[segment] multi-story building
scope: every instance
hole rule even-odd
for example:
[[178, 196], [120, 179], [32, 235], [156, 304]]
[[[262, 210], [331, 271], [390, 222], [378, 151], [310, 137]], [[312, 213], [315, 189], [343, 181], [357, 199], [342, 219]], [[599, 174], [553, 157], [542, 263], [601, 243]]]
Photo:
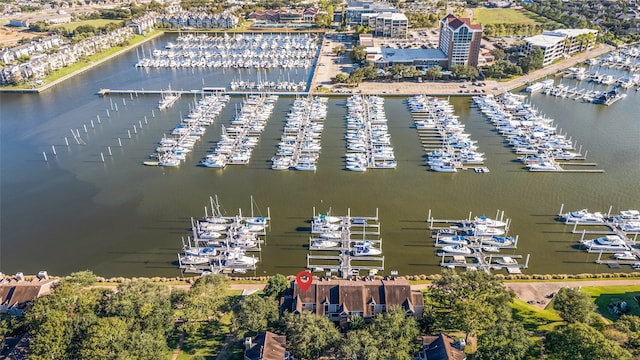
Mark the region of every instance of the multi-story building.
[[361, 315], [367, 322], [376, 315], [388, 311], [391, 306], [401, 306], [408, 314], [420, 319], [424, 308], [424, 299], [420, 291], [411, 290], [409, 283], [404, 279], [368, 280], [335, 280], [321, 279], [314, 281], [308, 289], [304, 291], [294, 283], [293, 290], [293, 297], [288, 305], [290, 310], [298, 313], [304, 310], [311, 311], [320, 316], [325, 316], [336, 322], [340, 322], [341, 326], [346, 326], [353, 315]]
[[383, 12], [385, 13], [372, 13], [362, 14], [362, 24], [370, 27], [374, 36], [379, 36], [399, 38], [404, 38], [407, 36], [408, 28], [408, 20], [405, 14], [399, 13]]
[[470, 18], [458, 18], [450, 14], [441, 20], [440, 25], [440, 31], [439, 48], [447, 57], [448, 61], [447, 68], [457, 65], [461, 65], [477, 67], [480, 50], [480, 46], [482, 34], [482, 26], [479, 24], [471, 24]]
[[365, 0], [361, 1], [353, 1], [349, 2], [345, 11], [345, 24], [350, 25], [355, 25], [362, 24], [362, 14], [381, 13], [397, 13], [398, 9], [395, 8], [386, 3], [380, 2], [375, 2], [372, 0]]
[[[569, 56], [575, 53], [585, 51], [591, 49], [595, 43], [596, 30], [588, 29], [559, 29], [550, 31], [544, 31], [541, 35], [537, 35], [530, 37], [524, 39], [524, 44], [522, 48], [522, 52], [527, 55], [531, 53], [534, 48], [540, 48], [543, 52], [543, 66], [546, 66], [565, 56]], [[587, 34], [593, 34], [592, 39], [588, 39]]]

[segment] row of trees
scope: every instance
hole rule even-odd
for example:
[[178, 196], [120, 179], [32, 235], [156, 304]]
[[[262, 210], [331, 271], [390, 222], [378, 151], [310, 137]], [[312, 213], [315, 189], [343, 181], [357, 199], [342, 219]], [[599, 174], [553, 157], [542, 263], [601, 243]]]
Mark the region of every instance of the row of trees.
[[503, 23], [498, 23], [494, 24], [489, 24], [483, 25], [483, 35], [488, 36], [530, 36], [542, 33], [544, 29], [544, 25], [539, 23], [531, 24]]
[[[30, 359], [121, 359], [125, 358], [158, 359], [166, 357], [169, 350], [167, 339], [177, 329], [185, 332], [188, 338], [232, 310], [234, 327], [238, 340], [268, 330], [287, 336], [287, 349], [298, 359], [316, 359], [325, 355], [350, 360], [412, 359], [420, 347], [419, 335], [441, 332], [462, 332], [466, 339], [477, 337], [477, 359], [488, 360], [539, 358], [542, 352], [547, 359], [631, 359], [633, 355], [640, 355], [640, 317], [625, 315], [611, 325], [606, 325], [594, 311], [595, 307], [590, 297], [577, 289], [563, 288], [554, 296], [553, 307], [566, 323], [544, 334], [533, 335], [513, 312], [514, 293], [504, 287], [500, 280], [484, 272], [457, 272], [446, 269], [425, 293], [425, 309], [423, 318], [417, 321], [400, 307], [387, 309], [386, 313], [377, 315], [368, 325], [360, 316], [352, 316], [346, 336], [342, 336], [330, 319], [305, 311], [300, 314], [280, 313], [279, 298], [288, 291], [289, 282], [282, 274], [272, 277], [265, 288], [263, 296], [251, 295], [238, 304], [227, 292], [228, 280], [224, 275], [209, 275], [197, 279], [188, 291], [142, 280], [119, 284], [115, 290], [90, 287], [96, 278], [89, 272], [77, 273], [62, 281], [52, 294], [38, 299], [26, 310], [23, 326], [33, 334]], [[0, 336], [4, 336], [14, 325], [0, 319]], [[226, 334], [208, 334], [213, 337]]]

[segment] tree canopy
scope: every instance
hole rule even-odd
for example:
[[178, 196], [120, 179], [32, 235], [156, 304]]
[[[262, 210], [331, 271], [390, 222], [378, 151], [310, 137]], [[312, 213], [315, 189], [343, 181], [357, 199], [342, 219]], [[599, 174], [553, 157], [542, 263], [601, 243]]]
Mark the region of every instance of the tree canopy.
[[289, 282], [285, 276], [281, 274], [277, 274], [269, 279], [264, 289], [264, 293], [266, 296], [278, 298], [289, 286]]
[[282, 332], [287, 336], [287, 348], [296, 358], [307, 359], [316, 359], [323, 355], [330, 349], [337, 345], [340, 339], [340, 334], [332, 322], [327, 317], [321, 316], [317, 316], [313, 313], [308, 311], [303, 311], [299, 314], [287, 312], [283, 315], [281, 323]]
[[522, 324], [518, 322], [498, 321], [495, 325], [490, 327], [478, 336], [478, 348], [476, 356], [478, 360], [513, 360], [524, 359], [529, 349], [532, 345], [529, 332], [525, 330]]
[[234, 322], [238, 330], [250, 336], [254, 336], [261, 331], [265, 331], [273, 327], [277, 324], [279, 313], [278, 303], [274, 298], [266, 296], [263, 298], [256, 295], [250, 295], [243, 300], [235, 310]]
[[552, 360], [577, 359], [582, 360], [600, 360], [605, 359], [628, 360], [632, 359], [632, 355], [613, 341], [606, 339], [603, 334], [588, 325], [581, 323], [575, 323], [563, 327], [557, 328], [546, 335], [545, 346], [545, 355], [547, 359]]
[[558, 312], [562, 319], [570, 323], [581, 322], [586, 322], [589, 316], [596, 308], [589, 295], [580, 291], [579, 289], [575, 288], [563, 287], [555, 294], [553, 301], [553, 308]]
[[434, 322], [434, 328], [445, 330], [459, 330], [466, 333], [467, 341], [469, 335], [490, 328], [500, 319], [510, 319], [511, 315], [509, 304], [515, 296], [513, 292], [505, 288], [500, 280], [493, 276], [482, 271], [457, 273], [453, 270], [445, 269], [442, 273], [441, 277], [432, 283], [433, 287], [429, 290], [426, 300], [431, 313], [427, 316], [431, 316]]

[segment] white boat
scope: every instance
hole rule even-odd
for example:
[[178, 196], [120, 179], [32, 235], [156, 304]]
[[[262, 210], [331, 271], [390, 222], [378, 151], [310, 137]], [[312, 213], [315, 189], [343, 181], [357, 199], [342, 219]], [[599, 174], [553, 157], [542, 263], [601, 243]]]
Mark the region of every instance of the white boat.
[[266, 226], [267, 222], [267, 219], [264, 217], [252, 217], [248, 218], [244, 218], [243, 221], [246, 223], [256, 225], [262, 225]]
[[332, 216], [323, 214], [317, 215], [319, 216], [314, 217], [314, 224], [337, 223], [342, 221], [342, 217]]
[[629, 251], [630, 249], [626, 243], [620, 236], [616, 235], [607, 235], [595, 239], [582, 241], [583, 246], [589, 250], [614, 251]]
[[467, 245], [469, 244], [469, 242], [465, 236], [461, 236], [455, 235], [452, 236], [444, 235], [442, 236], [438, 236], [437, 238], [437, 242], [440, 243], [454, 244]]
[[640, 221], [630, 221], [632, 222], [628, 222], [621, 224], [619, 224], [619, 228], [623, 231], [631, 233], [636, 233], [640, 232]]
[[638, 259], [636, 255], [633, 252], [629, 251], [625, 251], [621, 253], [616, 253], [613, 255], [615, 259], [622, 260], [636, 260]]
[[485, 252], [499, 252], [500, 250], [501, 249], [495, 246], [482, 246], [482, 250]]
[[377, 256], [382, 254], [381, 250], [377, 248], [369, 246], [357, 246], [353, 248], [352, 253], [353, 256]]
[[622, 212], [621, 210], [619, 215], [614, 216], [613, 220], [616, 222], [640, 221], [640, 211], [638, 210], [623, 210]]
[[537, 163], [533, 163], [526, 165], [526, 168], [530, 171], [536, 171], [540, 172], [549, 171], [558, 171], [559, 169], [558, 165], [551, 161], [545, 161], [543, 162]]
[[254, 266], [258, 262], [258, 258], [246, 256], [244, 250], [237, 248], [233, 248], [225, 253], [225, 266], [236, 267], [249, 267]]
[[184, 265], [200, 265], [209, 263], [210, 259], [210, 258], [205, 256], [189, 255], [185, 255], [180, 257], [180, 263]]
[[334, 240], [322, 239], [314, 239], [311, 245], [311, 247], [316, 248], [328, 248], [337, 247], [339, 244], [339, 242]]
[[297, 170], [302, 171], [316, 171], [316, 166], [314, 163], [310, 162], [299, 162], [293, 167]]
[[215, 239], [220, 238], [224, 235], [220, 233], [212, 231], [205, 231], [198, 234], [198, 238], [203, 239]]
[[516, 260], [510, 257], [505, 256], [505, 257], [497, 259], [495, 261], [496, 264], [503, 265], [507, 266], [516, 265], [518, 264]]
[[481, 239], [482, 243], [482, 244], [486, 244], [490, 246], [501, 247], [506, 247], [514, 245], [515, 239], [511, 237], [493, 236], [491, 237]]
[[472, 254], [473, 250], [467, 246], [456, 244], [457, 245], [443, 246], [441, 250], [447, 253], [456, 254]]
[[477, 216], [475, 217], [473, 222], [477, 225], [483, 225], [495, 227], [502, 227], [506, 226], [506, 222], [503, 222], [498, 220], [490, 219], [483, 215], [481, 216]]
[[457, 170], [456, 166], [452, 163], [441, 163], [437, 164], [434, 164], [430, 165], [431, 169], [432, 170], [438, 172], [457, 172]]
[[319, 235], [321, 238], [326, 239], [341, 239], [342, 237], [342, 233], [338, 231], [329, 231], [331, 232], [326, 232]]
[[474, 235], [479, 236], [499, 236], [505, 234], [505, 230], [501, 228], [492, 226], [482, 225], [475, 225], [473, 231]]
[[570, 223], [604, 223], [604, 216], [599, 212], [591, 213], [586, 209], [582, 209], [580, 210], [571, 212], [561, 215], [565, 220], [565, 222]]

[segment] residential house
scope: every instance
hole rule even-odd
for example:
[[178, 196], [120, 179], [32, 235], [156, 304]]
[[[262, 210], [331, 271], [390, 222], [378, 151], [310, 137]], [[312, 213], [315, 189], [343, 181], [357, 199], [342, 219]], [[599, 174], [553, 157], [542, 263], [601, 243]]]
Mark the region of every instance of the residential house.
[[245, 345], [244, 360], [287, 360], [291, 358], [288, 351], [286, 351], [286, 336], [282, 336], [268, 331], [259, 333], [255, 338], [247, 337], [245, 340]]
[[435, 336], [427, 336], [423, 337], [423, 345], [422, 349], [414, 359], [415, 360], [466, 360], [466, 355], [463, 350], [464, 346], [460, 340], [460, 342], [456, 341], [450, 336], [441, 333]]
[[319, 279], [314, 281], [305, 292], [293, 281], [293, 296], [288, 307], [292, 312], [299, 313], [305, 310], [314, 312], [317, 316], [325, 316], [345, 327], [353, 315], [361, 315], [367, 323], [377, 314], [385, 312], [392, 306], [400, 306], [410, 315], [420, 319], [424, 308], [424, 299], [421, 292], [411, 290], [409, 283], [404, 279], [386, 279], [382, 280], [364, 279], [351, 280], [335, 279]]
[[139, 34], [143, 34], [149, 31], [153, 30], [156, 20], [156, 14], [152, 12], [134, 19], [126, 25], [133, 29], [134, 33]]
[[46, 278], [35, 278], [31, 281], [19, 280], [20, 279], [3, 280], [0, 284], [0, 314], [8, 314], [20, 316], [22, 315], [27, 305], [36, 298], [49, 294], [52, 290], [52, 286], [59, 280], [55, 279], [50, 279]]

